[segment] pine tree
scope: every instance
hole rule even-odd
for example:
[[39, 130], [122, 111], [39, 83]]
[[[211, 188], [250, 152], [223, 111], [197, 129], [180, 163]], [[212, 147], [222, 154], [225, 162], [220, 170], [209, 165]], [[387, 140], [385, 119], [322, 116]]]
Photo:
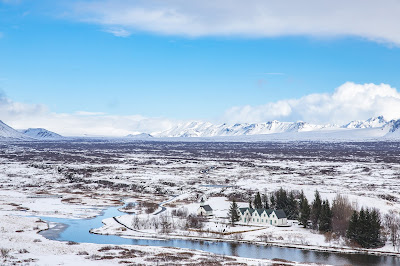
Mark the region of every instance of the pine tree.
[[274, 194], [271, 194], [270, 199], [270, 204], [271, 202], [270, 207], [271, 209], [275, 208], [276, 201], [275, 200]]
[[381, 243], [381, 231], [380, 233], [381, 227], [381, 220], [380, 215], [378, 210], [374, 209], [372, 209], [369, 214], [370, 214], [369, 221], [370, 219], [370, 226], [368, 241], [369, 239], [369, 246], [372, 247], [378, 247]]
[[263, 208], [268, 209], [270, 208], [269, 203], [268, 197], [264, 194], [263, 197], [263, 201], [264, 203]]
[[240, 217], [238, 206], [234, 199], [233, 198], [228, 214], [229, 219], [230, 217], [231, 225], [234, 226], [235, 224], [235, 222], [239, 221]]
[[286, 213], [287, 211], [288, 202], [287, 191], [282, 188], [279, 189], [279, 190], [275, 192], [275, 196], [276, 204], [275, 208], [278, 209], [283, 209]]
[[249, 201], [249, 208], [252, 209], [253, 209], [252, 204], [252, 202], [250, 198]]
[[347, 238], [355, 241], [357, 237], [357, 229], [359, 216], [357, 211], [353, 211], [353, 213], [350, 219], [348, 228], [346, 234], [346, 236]]
[[355, 210], [350, 220], [349, 225], [346, 236], [350, 239], [358, 243], [361, 247], [366, 248], [377, 247], [381, 245], [380, 232], [381, 225], [381, 221], [379, 212], [375, 209], [371, 210], [362, 208], [358, 214]]
[[261, 209], [262, 207], [262, 202], [261, 197], [259, 192], [257, 192], [257, 193], [254, 200], [254, 208], [257, 209]]
[[302, 190], [299, 197], [299, 203], [300, 209], [302, 205], [305, 198], [305, 196], [303, 190]]
[[319, 226], [321, 212], [322, 208], [322, 204], [319, 192], [316, 189], [315, 193], [315, 197], [314, 200], [312, 204], [311, 213], [311, 220], [313, 229], [318, 229], [318, 224]]
[[328, 232], [332, 230], [332, 214], [330, 206], [328, 200], [324, 200], [321, 208], [321, 212], [319, 218], [319, 230], [322, 232]]
[[310, 206], [309, 206], [307, 198], [304, 197], [304, 198], [300, 207], [300, 221], [303, 225], [304, 228], [308, 227], [307, 226], [308, 221], [310, 217]]
[[367, 241], [368, 235], [367, 237], [368, 231], [368, 218], [369, 214], [368, 210], [364, 210], [362, 207], [359, 213], [359, 217], [357, 227], [357, 231], [356, 229], [357, 234], [355, 239], [357, 243], [361, 245], [362, 247], [366, 247], [367, 245]]
[[288, 199], [287, 215], [288, 219], [297, 219], [299, 215], [299, 213], [297, 201], [293, 192], [292, 190], [289, 194]]

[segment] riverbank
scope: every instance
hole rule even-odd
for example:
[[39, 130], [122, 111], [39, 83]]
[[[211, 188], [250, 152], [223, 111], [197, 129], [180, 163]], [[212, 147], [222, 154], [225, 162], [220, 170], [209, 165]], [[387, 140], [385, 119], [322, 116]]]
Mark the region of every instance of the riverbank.
[[[299, 245], [286, 243], [272, 242], [271, 241], [267, 242], [244, 240], [221, 238], [206, 237], [185, 235], [169, 234], [168, 235], [157, 233], [150, 233], [132, 229], [131, 227], [125, 225], [119, 221], [117, 217], [113, 217], [112, 219], [107, 219], [103, 220], [104, 226], [100, 228], [91, 230], [91, 233], [108, 235], [112, 234], [127, 238], [136, 239], [151, 239], [162, 240], [181, 239], [197, 241], [225, 242], [229, 243], [258, 245], [261, 246], [268, 246], [290, 248], [310, 251], [314, 251], [349, 254], [358, 254], [382, 256], [387, 256], [400, 257], [400, 253], [398, 252], [383, 251], [359, 248], [341, 247], [325, 247], [309, 245]], [[127, 233], [127, 231], [121, 231], [121, 226], [133, 233]]]
[[[1, 252], [0, 257], [1, 265], [69, 265], [73, 266], [80, 265], [119, 265], [124, 264], [147, 265], [175, 265], [199, 263], [205, 265], [273, 265], [278, 260], [263, 260], [226, 256], [222, 256], [210, 253], [196, 250], [160, 247], [122, 245], [107, 245], [58, 241], [50, 240], [38, 234], [41, 230], [46, 230], [48, 227], [47, 223], [35, 217], [24, 217], [8, 214], [4, 211], [0, 211], [0, 225], [9, 225], [0, 227], [0, 248]], [[314, 265], [285, 261], [278, 261], [282, 265]]]

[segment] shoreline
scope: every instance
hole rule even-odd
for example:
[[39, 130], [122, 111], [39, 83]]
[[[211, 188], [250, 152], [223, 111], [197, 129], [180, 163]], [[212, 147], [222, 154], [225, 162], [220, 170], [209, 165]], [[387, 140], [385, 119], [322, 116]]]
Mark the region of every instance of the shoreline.
[[[127, 229], [136, 232], [143, 234], [136, 236], [129, 235], [125, 235], [121, 233], [113, 234], [107, 234], [95, 232], [92, 231], [100, 228], [92, 228], [88, 233], [99, 235], [112, 235], [117, 236], [128, 239], [158, 240], [165, 241], [175, 239], [202, 242], [200, 241], [221, 242], [243, 244], [247, 244], [261, 246], [270, 246], [275, 247], [296, 249], [308, 251], [323, 252], [343, 254], [360, 254], [377, 256], [381, 256], [400, 257], [400, 252], [380, 251], [364, 249], [361, 248], [359, 249], [339, 247], [321, 247], [313, 245], [299, 245], [286, 243], [268, 242], [264, 242], [245, 240], [224, 239], [205, 237], [194, 236], [172, 235], [158, 235], [156, 236], [149, 233], [144, 232], [132, 229], [117, 220], [116, 217], [109, 217], [108, 219], [112, 218], [115, 222]], [[52, 228], [48, 228], [40, 231], [45, 231]], [[104, 219], [103, 218], [102, 222], [105, 226]], [[63, 242], [65, 241], [53, 240], [56, 241]], [[89, 242], [82, 242], [85, 243], [91, 243]], [[117, 243], [112, 245], [118, 245]]]

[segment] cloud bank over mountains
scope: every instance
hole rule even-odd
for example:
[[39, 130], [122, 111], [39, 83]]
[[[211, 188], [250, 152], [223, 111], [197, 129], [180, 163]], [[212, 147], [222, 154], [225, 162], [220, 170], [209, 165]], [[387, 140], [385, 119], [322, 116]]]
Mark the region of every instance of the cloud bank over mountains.
[[237, 0], [217, 0], [213, 1], [195, 0], [190, 1], [174, 0], [165, 1], [155, 0], [104, 0], [96, 1], [81, 0], [70, 2], [68, 16], [73, 19], [84, 22], [98, 24], [117, 36], [125, 36], [138, 31], [152, 32], [158, 34], [199, 37], [204, 36], [238, 36], [259, 37], [296, 36], [300, 35], [321, 37], [350, 36], [355, 36], [381, 42], [400, 44], [400, 33], [395, 26], [400, 23], [400, 2], [396, 0], [379, 1], [375, 0], [358, 0], [348, 1], [342, 0], [332, 1], [310, 0], [299, 1], [295, 0], [278, 1], [252, 0], [245, 1]]
[[341, 125], [349, 121], [354, 120], [364, 119], [381, 115], [390, 120], [400, 118], [400, 93], [389, 85], [385, 84], [357, 84], [348, 82], [335, 89], [334, 93], [314, 94], [307, 95], [298, 99], [290, 99], [267, 103], [259, 106], [243, 106], [233, 107], [226, 111], [224, 116], [224, 120], [231, 123], [244, 122], [257, 123], [276, 119], [283, 121], [304, 121], [317, 124], [333, 123]]
[[[389, 85], [385, 84], [358, 84], [347, 82], [336, 89], [332, 94], [312, 94], [296, 99], [289, 99], [276, 102], [270, 102], [260, 106], [244, 106], [232, 107], [223, 114], [216, 114], [216, 120], [221, 123], [226, 122], [231, 124], [238, 123], [253, 123], [277, 120], [289, 122], [302, 121], [318, 124], [337, 124], [342, 125], [352, 120], [361, 120], [382, 115], [388, 120], [400, 118], [400, 93]], [[0, 119], [15, 128], [19, 129], [40, 127], [54, 131], [66, 136], [76, 136], [84, 134], [95, 136], [122, 136], [144, 132], [149, 133], [161, 132], [172, 128], [181, 123], [189, 122], [176, 120], [172, 118], [156, 117], [147, 117], [140, 115], [123, 116], [119, 115], [110, 115], [99, 112], [78, 111], [74, 113], [53, 113], [46, 106], [38, 104], [26, 104], [13, 101], [2, 95], [0, 99]]]

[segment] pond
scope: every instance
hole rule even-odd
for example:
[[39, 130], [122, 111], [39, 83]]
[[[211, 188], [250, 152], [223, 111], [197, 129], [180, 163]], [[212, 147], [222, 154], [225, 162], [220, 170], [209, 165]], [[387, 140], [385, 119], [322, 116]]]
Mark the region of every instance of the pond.
[[195, 249], [222, 255], [229, 255], [259, 259], [271, 259], [276, 258], [301, 262], [310, 262], [326, 264], [339, 265], [400, 265], [400, 258], [389, 256], [379, 256], [360, 254], [348, 254], [314, 251], [310, 251], [293, 248], [284, 248], [241, 243], [223, 242], [202, 241], [178, 239], [164, 240], [142, 239], [130, 239], [112, 235], [100, 235], [92, 234], [88, 231], [93, 228], [98, 228], [103, 225], [101, 221], [106, 218], [123, 215], [126, 214], [118, 211], [118, 207], [111, 207], [104, 210], [101, 214], [94, 218], [90, 219], [70, 219], [46, 217], [39, 217], [47, 222], [56, 223], [56, 225], [48, 230], [42, 231], [40, 234], [49, 239], [61, 241], [72, 241], [80, 243], [113, 244], [136, 245], [161, 246]]

